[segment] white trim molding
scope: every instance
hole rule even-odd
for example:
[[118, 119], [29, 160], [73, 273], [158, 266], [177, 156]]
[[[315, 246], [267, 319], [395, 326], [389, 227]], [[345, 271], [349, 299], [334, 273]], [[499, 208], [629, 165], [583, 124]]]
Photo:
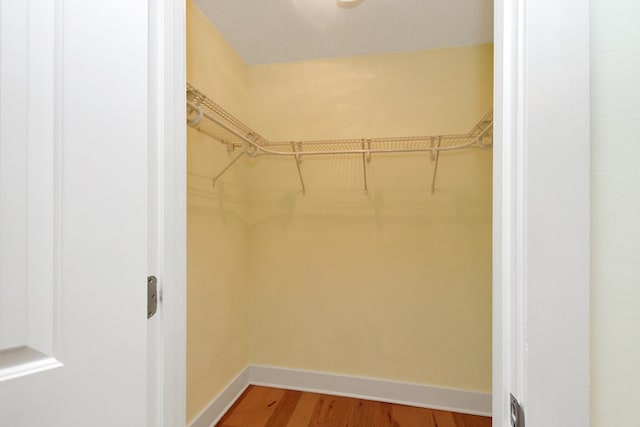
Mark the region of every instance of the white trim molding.
[[484, 416], [491, 416], [491, 394], [473, 391], [462, 390], [418, 384], [329, 373], [267, 366], [249, 365], [250, 383], [256, 385], [270, 386], [287, 389], [321, 393], [420, 407]]
[[246, 367], [213, 399], [207, 407], [203, 410], [189, 423], [189, 427], [207, 427], [214, 426], [230, 408], [250, 384], [249, 367]]
[[385, 402], [475, 415], [490, 416], [492, 407], [491, 393], [487, 393], [369, 378], [329, 373], [267, 366], [249, 365], [217, 395], [205, 409], [190, 423], [188, 427], [209, 427], [215, 425], [249, 385], [256, 385], [319, 393]]
[[64, 365], [54, 358], [50, 358], [27, 360], [26, 362], [7, 367], [0, 367], [0, 382], [6, 381], [24, 376], [31, 375], [51, 369], [62, 367]]

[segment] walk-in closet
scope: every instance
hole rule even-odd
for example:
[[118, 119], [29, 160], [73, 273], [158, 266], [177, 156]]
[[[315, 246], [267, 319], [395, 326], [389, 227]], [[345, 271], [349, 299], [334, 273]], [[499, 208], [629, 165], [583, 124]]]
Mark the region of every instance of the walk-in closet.
[[[493, 85], [492, 2], [363, 0], [340, 5], [336, 0], [282, 0], [270, 2], [187, 0], [187, 118], [188, 122], [187, 307], [187, 417], [194, 427], [219, 416], [247, 383], [365, 398], [488, 416], [491, 410], [491, 285]], [[406, 31], [413, 42], [370, 40], [390, 31]], [[402, 6], [435, 15], [418, 17], [392, 11]], [[324, 35], [314, 45], [300, 29], [306, 27]], [[305, 46], [305, 56], [294, 51], [296, 44]], [[412, 34], [421, 19], [426, 27]], [[298, 18], [295, 25], [287, 24], [290, 16]]]

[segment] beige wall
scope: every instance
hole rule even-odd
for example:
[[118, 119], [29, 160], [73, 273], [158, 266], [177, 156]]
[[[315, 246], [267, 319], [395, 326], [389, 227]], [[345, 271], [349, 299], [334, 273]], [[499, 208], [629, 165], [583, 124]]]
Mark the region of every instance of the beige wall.
[[[225, 177], [222, 196], [208, 185], [210, 177], [228, 157], [190, 129], [189, 133], [189, 417], [194, 416], [247, 362], [245, 285], [251, 276], [251, 361], [487, 390], [489, 386], [488, 274], [489, 158], [484, 152], [443, 158], [437, 196], [421, 193], [428, 185], [431, 165], [427, 159], [375, 161], [371, 166], [371, 195], [364, 198], [359, 189], [361, 180], [358, 160], [331, 162], [304, 160], [309, 195], [300, 197], [293, 165], [276, 166], [274, 160], [250, 164], [250, 172], [261, 181], [246, 187], [246, 164]], [[300, 139], [329, 137], [464, 131], [489, 104], [490, 70], [482, 48], [456, 52], [462, 61], [474, 60], [481, 74], [467, 73], [465, 67], [401, 68], [405, 61], [428, 64], [428, 55], [456, 55], [442, 50], [412, 57], [358, 58], [262, 67], [251, 71], [252, 100], [259, 103], [248, 112], [247, 69], [189, 0], [188, 5], [189, 81], [273, 139]], [[640, 97], [638, 52], [640, 5], [633, 1], [593, 0], [592, 64], [592, 426], [628, 425], [634, 421], [640, 380], [640, 330], [639, 245], [638, 148]], [[447, 94], [458, 91], [459, 83], [429, 87], [428, 80], [440, 82], [451, 73], [477, 81], [450, 99]], [[476, 353], [477, 370], [454, 372]], [[247, 237], [247, 199], [255, 209]], [[366, 63], [375, 63], [386, 72], [377, 75]], [[391, 78], [393, 67], [410, 80]], [[479, 91], [484, 92], [462, 102], [459, 97]], [[250, 253], [250, 264], [238, 262]], [[461, 329], [459, 338], [450, 334]]]
[[[211, 185], [212, 177], [228, 162], [229, 156], [221, 144], [189, 127], [187, 142], [188, 149], [187, 272], [187, 418], [192, 419], [247, 365], [247, 304], [246, 293], [247, 277], [244, 259], [248, 250], [246, 227], [246, 207], [243, 177], [239, 169], [231, 170], [214, 190]], [[240, 118], [247, 118], [247, 67], [194, 5], [187, 1], [187, 80]]]
[[[266, 158], [253, 163], [249, 197], [251, 214], [249, 288], [249, 361], [254, 363], [381, 378], [487, 392], [491, 390], [491, 150], [442, 154], [439, 168], [437, 192], [432, 196], [429, 191], [433, 166], [428, 155], [375, 156], [370, 164], [368, 197], [362, 193], [362, 157], [335, 159], [305, 158], [302, 165], [308, 193], [301, 195], [294, 160]], [[492, 45], [451, 49], [257, 66], [249, 68], [249, 120], [254, 128], [272, 140], [392, 136], [467, 132], [492, 106]]]
[[[436, 195], [429, 194], [433, 165], [428, 155], [374, 157], [369, 170], [370, 195], [363, 195], [361, 158], [305, 159], [302, 166], [309, 192], [302, 197], [294, 163], [291, 159], [256, 159], [239, 161], [213, 188], [210, 181], [232, 158], [222, 145], [192, 128], [188, 129], [188, 419], [195, 417], [247, 363], [255, 363], [382, 378], [489, 392], [491, 375], [491, 150], [442, 155]], [[194, 5], [188, 1], [188, 82], [270, 139], [305, 139], [459, 133], [468, 131], [491, 107], [492, 47], [484, 46], [251, 67], [247, 67]]]
[[592, 352], [592, 427], [600, 427], [638, 425], [637, 407], [640, 399], [640, 239], [640, 168], [637, 163], [640, 158], [640, 28], [640, 2], [619, 0], [592, 0], [592, 7], [592, 224]]

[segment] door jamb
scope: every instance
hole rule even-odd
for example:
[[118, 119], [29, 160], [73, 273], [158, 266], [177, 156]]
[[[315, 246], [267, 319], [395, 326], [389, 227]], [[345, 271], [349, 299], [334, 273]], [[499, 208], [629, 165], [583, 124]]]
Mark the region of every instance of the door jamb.
[[159, 299], [160, 337], [156, 355], [147, 355], [157, 358], [157, 384], [158, 408], [156, 412], [158, 427], [184, 426], [186, 422], [186, 195], [186, 51], [186, 0], [149, 1], [149, 103], [149, 110], [155, 112], [149, 117], [153, 140], [150, 155], [155, 156], [156, 177], [158, 218], [157, 231], [157, 267]]
[[497, 427], [510, 426], [508, 398], [511, 392], [519, 393], [512, 389], [512, 373], [523, 371], [516, 368], [517, 354], [512, 353], [512, 339], [518, 340], [517, 331], [510, 327], [515, 321], [514, 312], [511, 308], [522, 291], [521, 275], [523, 266], [521, 256], [522, 248], [517, 247], [522, 241], [522, 221], [517, 221], [522, 214], [524, 170], [518, 162], [523, 147], [522, 129], [518, 129], [523, 108], [521, 103], [523, 64], [523, 28], [517, 12], [522, 8], [522, 1], [494, 0], [494, 114], [493, 173], [493, 269], [492, 309], [493, 313], [492, 343], [493, 349], [492, 376], [492, 405], [493, 425]]

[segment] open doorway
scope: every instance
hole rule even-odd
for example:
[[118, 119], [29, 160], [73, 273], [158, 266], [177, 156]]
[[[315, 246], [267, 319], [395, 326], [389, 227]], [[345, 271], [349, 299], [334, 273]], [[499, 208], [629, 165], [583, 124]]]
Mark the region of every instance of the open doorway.
[[[317, 50], [330, 48], [327, 52], [295, 57], [287, 47], [253, 41], [254, 51], [240, 53], [243, 38], [262, 37], [270, 31], [248, 23], [266, 13], [217, 2], [187, 2], [187, 79], [192, 88], [188, 136], [188, 337], [187, 361], [188, 420], [202, 419], [220, 394], [245, 381], [300, 388], [319, 389], [319, 382], [333, 375], [334, 393], [366, 395], [367, 384], [360, 385], [360, 392], [338, 386], [339, 381], [375, 380], [383, 384], [379, 393], [365, 396], [375, 399], [397, 400], [406, 403], [487, 415], [491, 413], [491, 132], [487, 129], [493, 94], [492, 5], [490, 1], [467, 13], [484, 22], [467, 25], [476, 29], [474, 41], [461, 42], [459, 29], [446, 40], [420, 44], [418, 34], [402, 48], [342, 53], [339, 42], [319, 41]], [[297, 15], [307, 27], [329, 25], [320, 21], [360, 19], [373, 5], [365, 3], [347, 10], [333, 3], [310, 5], [307, 11], [283, 1], [270, 12], [293, 41], [304, 36], [283, 21], [289, 12]], [[299, 157], [256, 155], [242, 150], [249, 142], [231, 133], [216, 133], [216, 125], [201, 116], [214, 103], [242, 123], [241, 134], [279, 152], [299, 152]], [[307, 154], [327, 148], [350, 151], [343, 156]], [[437, 150], [469, 142], [469, 146], [447, 152]], [[477, 142], [472, 140], [477, 124], [484, 132]], [[420, 393], [406, 393], [408, 387], [419, 387]], [[313, 51], [311, 43], [298, 43]]]

